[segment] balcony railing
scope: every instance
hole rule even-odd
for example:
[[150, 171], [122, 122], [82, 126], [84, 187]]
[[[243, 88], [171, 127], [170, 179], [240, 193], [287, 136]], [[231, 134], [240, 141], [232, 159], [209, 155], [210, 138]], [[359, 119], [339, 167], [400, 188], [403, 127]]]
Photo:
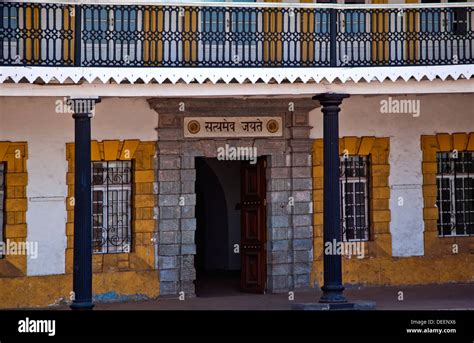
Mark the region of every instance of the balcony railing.
[[0, 64], [4, 66], [66, 66], [99, 67], [342, 67], [440, 65], [473, 64], [473, 4], [434, 4], [430, 7], [419, 5], [398, 7], [390, 6], [348, 6], [315, 4], [282, 6], [275, 4], [238, 4], [154, 5], [120, 5], [17, 3], [0, 3], [3, 18], [0, 24], [0, 35], [2, 42], [0, 49]]

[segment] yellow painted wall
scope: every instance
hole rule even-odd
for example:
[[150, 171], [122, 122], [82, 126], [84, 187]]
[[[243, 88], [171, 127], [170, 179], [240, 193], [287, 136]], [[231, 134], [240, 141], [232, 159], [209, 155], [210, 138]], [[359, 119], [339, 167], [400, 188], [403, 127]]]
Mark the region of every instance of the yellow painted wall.
[[[438, 147], [438, 140], [434, 137], [422, 137], [423, 151], [423, 156], [431, 160], [425, 162], [423, 167], [425, 184], [424, 188], [425, 202], [425, 255], [417, 257], [392, 257], [391, 246], [389, 196], [390, 192], [388, 181], [390, 170], [388, 159], [389, 155], [389, 139], [374, 137], [345, 137], [340, 140], [340, 153], [347, 149], [349, 154], [361, 154], [361, 146], [366, 154], [368, 150], [372, 158], [370, 202], [371, 212], [371, 239], [365, 247], [365, 259], [343, 257], [343, 282], [347, 284], [386, 285], [405, 285], [456, 282], [474, 282], [474, 242], [473, 237], [442, 238], [437, 237], [436, 219], [432, 219], [434, 201], [436, 201], [436, 190], [433, 198], [429, 196], [433, 190], [425, 190], [428, 182], [432, 188], [433, 174], [426, 171], [433, 171], [432, 165], [425, 166], [425, 163], [432, 163], [433, 155]], [[314, 258], [312, 272], [312, 282], [323, 285], [323, 243], [322, 239], [323, 225], [323, 143], [321, 139], [315, 139], [313, 146], [313, 191], [314, 213]], [[459, 242], [459, 254], [452, 254], [452, 242]], [[474, 135], [470, 134], [467, 144], [474, 143]], [[449, 146], [441, 137], [442, 144]], [[458, 144], [465, 140], [457, 138]]]
[[421, 136], [421, 146], [423, 153], [423, 163], [422, 167], [423, 177], [423, 197], [424, 201], [423, 216], [425, 227], [424, 237], [425, 253], [426, 256], [435, 257], [439, 256], [445, 258], [453, 255], [453, 244], [457, 244], [459, 249], [459, 255], [466, 256], [470, 262], [464, 270], [465, 275], [474, 278], [474, 237], [438, 237], [438, 230], [437, 226], [438, 214], [438, 209], [436, 205], [437, 190], [436, 179], [437, 168], [436, 159], [436, 152], [447, 152], [455, 150], [460, 151], [474, 151], [474, 133], [456, 133], [452, 134], [442, 133], [438, 133], [437, 135]]
[[[106, 298], [125, 299], [132, 299], [138, 296], [152, 298], [159, 296], [159, 273], [154, 267], [154, 244], [152, 240], [156, 224], [153, 210], [156, 199], [153, 188], [155, 173], [153, 167], [153, 159], [156, 151], [155, 142], [147, 142], [136, 140], [91, 142], [91, 160], [125, 160], [130, 159], [134, 160], [132, 224], [132, 245], [130, 253], [112, 254], [93, 254], [93, 293], [100, 298], [105, 293]], [[61, 299], [69, 301], [72, 288], [73, 243], [73, 229], [74, 209], [69, 200], [74, 194], [74, 144], [67, 144], [66, 149], [69, 170], [67, 176], [68, 193], [66, 234], [67, 238], [66, 261], [66, 275], [26, 276], [26, 256], [7, 255], [4, 259], [0, 259], [0, 308], [35, 307], [42, 307], [58, 303]], [[20, 241], [26, 241], [26, 212], [27, 208], [26, 187], [28, 178], [26, 172], [27, 144], [23, 142], [0, 142], [0, 161], [7, 161], [7, 167], [5, 176], [6, 188], [5, 238]]]
[[[370, 155], [371, 159], [370, 172], [370, 207], [371, 211], [369, 215], [370, 221], [370, 239], [365, 245], [365, 253], [366, 259], [370, 259], [381, 258], [391, 256], [391, 237], [389, 229], [390, 217], [389, 201], [390, 195], [390, 190], [388, 186], [388, 180], [390, 168], [388, 159], [389, 153], [389, 138], [363, 137], [345, 137], [340, 139], [339, 148], [341, 154], [358, 155]], [[314, 263], [312, 273], [313, 281], [317, 280], [320, 285], [322, 269], [321, 265], [323, 258], [323, 191], [323, 143], [322, 139], [316, 139], [313, 145], [313, 195], [314, 217]]]
[[[58, 275], [0, 278], [0, 308], [12, 308], [45, 307], [51, 305], [58, 304], [61, 300], [70, 302], [70, 296], [72, 289], [72, 274]], [[153, 298], [157, 297], [159, 293], [158, 271], [120, 271], [122, 272], [93, 273], [93, 289], [94, 295], [110, 294], [111, 291], [119, 299], [132, 299], [138, 295]]]
[[[93, 254], [93, 272], [140, 271], [149, 271], [154, 269], [155, 257], [153, 238], [156, 225], [156, 219], [154, 219], [154, 210], [156, 199], [154, 192], [153, 185], [155, 174], [153, 167], [153, 158], [155, 154], [155, 142], [142, 142], [138, 140], [127, 140], [123, 141], [113, 140], [99, 142], [95, 141], [91, 142], [91, 159], [95, 161], [118, 160], [133, 160], [133, 181], [132, 210], [132, 244], [130, 253], [104, 254]], [[70, 200], [74, 195], [74, 144], [69, 143], [66, 150], [68, 163], [67, 183], [68, 187], [66, 236], [67, 236], [66, 261], [66, 273], [72, 273], [73, 268], [74, 208]]]
[[[26, 166], [26, 161], [28, 157], [27, 142], [0, 142], [0, 162], [6, 162], [5, 185], [5, 210], [4, 223], [0, 223], [0, 225], [4, 225], [4, 240], [16, 242], [26, 242], [27, 234], [26, 214], [27, 208], [27, 198], [26, 189], [28, 181], [28, 176]], [[27, 263], [26, 255], [6, 255], [0, 261], [0, 280], [9, 277], [16, 277], [26, 275]], [[0, 294], [5, 289], [0, 287]]]

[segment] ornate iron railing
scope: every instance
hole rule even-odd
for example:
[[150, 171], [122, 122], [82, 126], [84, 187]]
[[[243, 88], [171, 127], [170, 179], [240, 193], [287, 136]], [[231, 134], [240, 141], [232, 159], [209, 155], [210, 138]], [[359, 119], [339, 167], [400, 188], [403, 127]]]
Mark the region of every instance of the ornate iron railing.
[[343, 6], [319, 4], [278, 6], [271, 4], [246, 6], [233, 4], [159, 5], [92, 5], [26, 3], [8, 2], [0, 5], [3, 17], [0, 23], [2, 45], [0, 49], [0, 65], [7, 66], [157, 67], [346, 67], [473, 64], [473, 5], [446, 4], [429, 7], [418, 5], [407, 7]]

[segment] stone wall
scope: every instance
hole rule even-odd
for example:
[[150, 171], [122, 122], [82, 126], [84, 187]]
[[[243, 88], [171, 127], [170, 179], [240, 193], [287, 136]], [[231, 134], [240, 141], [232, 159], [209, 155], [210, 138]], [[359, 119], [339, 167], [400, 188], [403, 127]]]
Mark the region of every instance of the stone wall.
[[[319, 104], [309, 99], [187, 99], [157, 99], [149, 99], [150, 106], [159, 114], [158, 125], [158, 156], [157, 171], [158, 193], [158, 241], [157, 258], [160, 277], [160, 295], [177, 294], [181, 291], [188, 295], [194, 294], [194, 282], [196, 275], [194, 266], [196, 221], [195, 214], [196, 196], [194, 186], [196, 180], [195, 157], [217, 157], [217, 149], [227, 144], [232, 147], [256, 147], [259, 156], [267, 156], [267, 292], [283, 292], [294, 289], [310, 287], [310, 276], [313, 252], [312, 215], [311, 141], [309, 135], [311, 128], [308, 123], [308, 113]], [[282, 116], [284, 125], [283, 136], [276, 138], [238, 138], [192, 139], [183, 137], [183, 117], [188, 116], [216, 116]]]

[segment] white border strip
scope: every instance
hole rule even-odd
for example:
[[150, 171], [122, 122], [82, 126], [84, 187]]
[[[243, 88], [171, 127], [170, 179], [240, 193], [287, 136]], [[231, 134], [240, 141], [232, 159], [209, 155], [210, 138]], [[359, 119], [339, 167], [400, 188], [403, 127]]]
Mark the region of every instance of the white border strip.
[[225, 2], [192, 2], [188, 1], [178, 2], [165, 2], [158, 0], [100, 0], [96, 1], [92, 0], [60, 0], [56, 1], [38, 0], [29, 0], [24, 2], [16, 0], [3, 0], [7, 3], [28, 3], [82, 5], [140, 5], [198, 7], [227, 7], [250, 8], [315, 8], [326, 9], [330, 8], [341, 9], [394, 9], [407, 8], [411, 9], [418, 8], [441, 8], [464, 7], [474, 7], [474, 2], [458, 3], [453, 3], [399, 4], [353, 4], [349, 5], [343, 4], [304, 3], [280, 3], [258, 2], [253, 3]]
[[327, 92], [344, 93], [355, 95], [408, 94], [441, 94], [474, 93], [474, 80], [451, 80], [443, 81], [438, 79], [433, 81], [423, 81], [419, 82], [414, 80], [379, 83], [361, 83], [349, 82], [342, 84], [331, 83], [305, 84], [300, 83], [296, 84], [238, 84], [234, 83], [230, 84], [136, 84], [103, 84], [57, 85], [18, 84], [6, 84], [0, 85], [0, 96], [17, 97], [137, 97], [242, 97], [284, 97], [288, 96], [301, 97], [306, 97]]
[[280, 83], [288, 81], [292, 83], [320, 83], [326, 81], [331, 83], [337, 80], [343, 83], [348, 81], [383, 82], [387, 80], [395, 81], [401, 79], [406, 81], [413, 79], [419, 81], [425, 78], [431, 81], [437, 79], [445, 80], [450, 77], [454, 79], [470, 79], [474, 74], [474, 65], [451, 65], [449, 66], [421, 66], [399, 67], [368, 67], [346, 68], [167, 68], [151, 67], [131, 68], [46, 67], [0, 67], [0, 83], [11, 82], [18, 83], [24, 78], [31, 83], [39, 81], [46, 83], [75, 84], [84, 82], [93, 83], [98, 81], [104, 83], [140, 82], [161, 84], [169, 81], [173, 84], [180, 83], [197, 83], [201, 84], [209, 82], [214, 83], [230, 83], [234, 81], [241, 83]]

